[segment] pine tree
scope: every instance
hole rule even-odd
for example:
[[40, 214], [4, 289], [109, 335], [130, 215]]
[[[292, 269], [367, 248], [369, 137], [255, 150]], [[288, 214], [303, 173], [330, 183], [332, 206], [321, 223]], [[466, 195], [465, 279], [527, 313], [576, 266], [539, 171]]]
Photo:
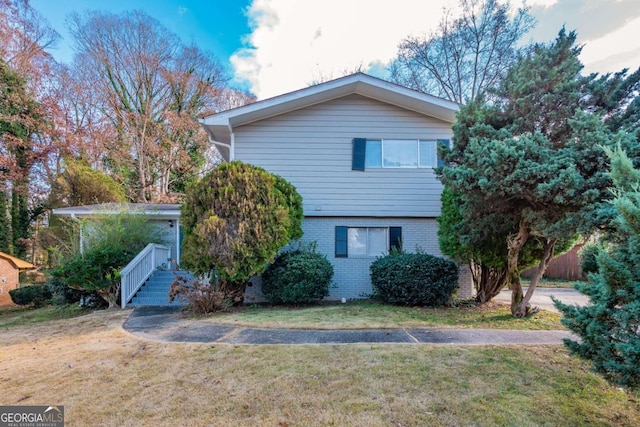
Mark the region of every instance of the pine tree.
[[[447, 157], [449, 164], [441, 170], [442, 181], [461, 197], [460, 209], [465, 223], [460, 237], [462, 241], [478, 243], [486, 240], [488, 234], [495, 238], [502, 235], [506, 249], [507, 277], [512, 289], [512, 314], [521, 317], [531, 314], [529, 302], [537, 284], [560, 242], [569, 242], [580, 232], [588, 233], [592, 227], [593, 212], [609, 197], [606, 157], [599, 146], [610, 146], [618, 139], [626, 145], [636, 143], [623, 135], [613, 135], [598, 115], [584, 113], [579, 105], [585, 80], [579, 75], [582, 66], [578, 58], [581, 49], [575, 45], [576, 34], [563, 29], [551, 45], [538, 44], [511, 69], [489, 104], [480, 98], [462, 107], [454, 131], [454, 147]], [[539, 265], [525, 296], [520, 282], [520, 273], [525, 246], [533, 239], [543, 245]], [[514, 230], [504, 233], [503, 224], [512, 224]]]
[[581, 341], [565, 340], [566, 345], [574, 353], [592, 362], [594, 370], [602, 374], [609, 380], [620, 385], [632, 387], [640, 387], [640, 228], [640, 171], [634, 168], [631, 161], [620, 147], [615, 150], [607, 150], [612, 166], [611, 175], [613, 179], [616, 196], [612, 203], [618, 213], [615, 223], [615, 235], [617, 243], [606, 249], [601, 247], [597, 256], [598, 272], [590, 275], [590, 283], [575, 284], [576, 288], [590, 297], [591, 303], [582, 307], [564, 304], [556, 300], [554, 302], [564, 315], [562, 322], [580, 337]]

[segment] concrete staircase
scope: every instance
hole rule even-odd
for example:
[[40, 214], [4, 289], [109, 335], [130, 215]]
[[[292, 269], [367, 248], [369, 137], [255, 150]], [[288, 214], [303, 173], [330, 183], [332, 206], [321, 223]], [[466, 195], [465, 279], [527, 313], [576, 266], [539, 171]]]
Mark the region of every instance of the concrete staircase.
[[169, 292], [171, 285], [178, 275], [189, 279], [193, 279], [192, 273], [183, 270], [175, 271], [155, 270], [143, 285], [136, 293], [127, 306], [137, 307], [144, 306], [182, 306], [187, 304], [178, 300], [169, 303]]

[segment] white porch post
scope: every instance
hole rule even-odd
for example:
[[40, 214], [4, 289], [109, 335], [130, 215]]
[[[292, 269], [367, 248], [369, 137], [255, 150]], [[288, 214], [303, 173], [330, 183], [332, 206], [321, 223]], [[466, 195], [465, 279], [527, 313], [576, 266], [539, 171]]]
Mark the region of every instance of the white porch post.
[[180, 256], [181, 258], [180, 231], [180, 218], [177, 218], [176, 223], [176, 267], [177, 269], [180, 265], [181, 261]]

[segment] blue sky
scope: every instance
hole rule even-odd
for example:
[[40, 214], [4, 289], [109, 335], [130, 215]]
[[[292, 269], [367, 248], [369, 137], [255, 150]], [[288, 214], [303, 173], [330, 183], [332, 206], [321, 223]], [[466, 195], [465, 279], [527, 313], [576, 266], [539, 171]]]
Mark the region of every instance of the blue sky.
[[[63, 38], [52, 53], [58, 61], [68, 62], [72, 59], [71, 41], [65, 25], [66, 16], [74, 11], [105, 10], [118, 13], [136, 9], [143, 10], [175, 33], [186, 43], [193, 41], [202, 49], [213, 52], [226, 67], [234, 85], [251, 91], [262, 99], [305, 87], [312, 81], [340, 76], [357, 68], [375, 75], [381, 75], [397, 51], [397, 44], [408, 35], [424, 36], [434, 29], [442, 16], [443, 7], [454, 7], [458, 1], [452, 0], [125, 0], [31, 0], [32, 6], [42, 14]], [[614, 72], [626, 67], [637, 69], [640, 64], [640, 0], [527, 0], [538, 23], [525, 41], [552, 41], [562, 26], [578, 32], [579, 42], [585, 45], [581, 57], [586, 72]], [[512, 4], [519, 4], [519, 0], [512, 0]]]

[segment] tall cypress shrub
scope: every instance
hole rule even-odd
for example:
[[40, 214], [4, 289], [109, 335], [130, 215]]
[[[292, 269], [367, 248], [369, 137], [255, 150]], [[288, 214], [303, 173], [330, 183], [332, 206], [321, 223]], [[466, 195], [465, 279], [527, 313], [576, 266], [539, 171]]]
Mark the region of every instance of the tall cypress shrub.
[[581, 341], [565, 340], [565, 343], [572, 352], [592, 362], [594, 370], [600, 373], [612, 382], [623, 386], [636, 387], [640, 386], [640, 201], [640, 172], [632, 166], [632, 162], [619, 147], [615, 150], [606, 150], [612, 162], [611, 176], [614, 182], [614, 192], [616, 196], [612, 203], [617, 212], [611, 244], [605, 249], [601, 247], [596, 257], [598, 271], [589, 275], [591, 283], [574, 285], [578, 290], [590, 297], [591, 303], [582, 307], [567, 305], [555, 300], [555, 304], [564, 315], [563, 323], [580, 337]]

